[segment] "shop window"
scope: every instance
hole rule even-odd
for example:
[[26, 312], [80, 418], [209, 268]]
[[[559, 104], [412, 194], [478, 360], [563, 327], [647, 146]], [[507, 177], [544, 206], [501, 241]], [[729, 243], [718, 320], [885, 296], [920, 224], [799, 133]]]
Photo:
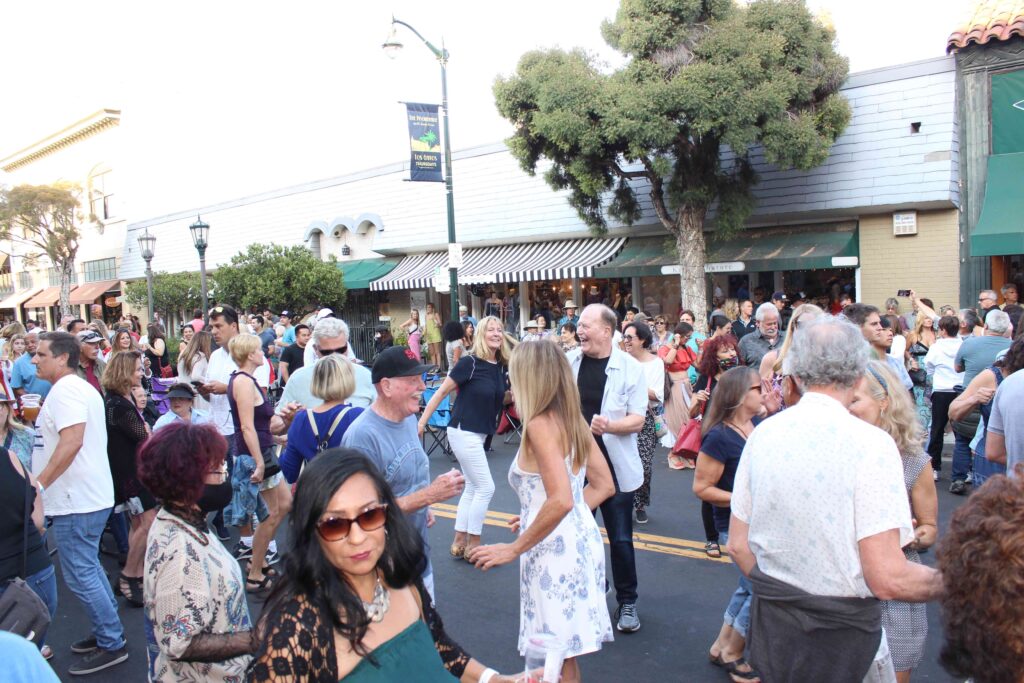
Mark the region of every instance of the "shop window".
[[33, 284], [33, 279], [31, 273], [26, 271], [18, 272], [18, 286], [19, 290], [26, 290], [32, 288]]
[[111, 258], [88, 261], [84, 263], [84, 280], [86, 283], [107, 280], [112, 280], [117, 279], [117, 275], [116, 258]]
[[97, 220], [104, 221], [112, 219], [116, 216], [111, 176], [111, 170], [105, 166], [98, 166], [90, 175], [88, 183], [89, 187], [90, 209], [91, 213]]
[[54, 268], [50, 267], [47, 272], [48, 278], [48, 282], [49, 286], [60, 286], [60, 275], [58, 271]]
[[1024, 69], [991, 75], [991, 153], [995, 155], [1024, 152]]

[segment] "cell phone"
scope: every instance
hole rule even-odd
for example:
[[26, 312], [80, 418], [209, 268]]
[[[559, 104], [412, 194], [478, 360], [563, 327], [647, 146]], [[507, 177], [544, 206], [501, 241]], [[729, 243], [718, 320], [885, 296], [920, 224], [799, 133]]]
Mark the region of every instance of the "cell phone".
[[198, 380], [194, 380], [190, 382], [190, 384], [197, 388], [203, 386], [203, 382], [197, 381]]
[[907, 289], [900, 289], [902, 290], [898, 290], [897, 295], [899, 297], [910, 297], [911, 295], [911, 290]]

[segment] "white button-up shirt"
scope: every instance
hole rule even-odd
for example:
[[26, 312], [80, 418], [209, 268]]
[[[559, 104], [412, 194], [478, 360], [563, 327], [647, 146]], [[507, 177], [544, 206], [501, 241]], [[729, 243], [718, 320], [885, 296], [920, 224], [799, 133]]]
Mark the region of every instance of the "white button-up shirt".
[[746, 443], [735, 478], [731, 502], [732, 515], [749, 525], [748, 543], [762, 572], [814, 595], [841, 597], [870, 597], [872, 593], [865, 582], [859, 552], [859, 540], [893, 529], [899, 530], [901, 548], [913, 540], [910, 508], [904, 480], [901, 456], [892, 438], [886, 432], [851, 415], [839, 401], [818, 392], [807, 392], [798, 404], [758, 424]]
[[[612, 420], [618, 420], [630, 415], [645, 416], [648, 404], [647, 384], [645, 375], [638, 361], [619, 349], [613, 346], [606, 368], [606, 378], [600, 414]], [[636, 490], [643, 482], [643, 471], [637, 444], [638, 433], [622, 435], [605, 433], [602, 438], [608, 454], [620, 491], [629, 492]], [[567, 354], [574, 376], [578, 378], [583, 351], [576, 349]]]

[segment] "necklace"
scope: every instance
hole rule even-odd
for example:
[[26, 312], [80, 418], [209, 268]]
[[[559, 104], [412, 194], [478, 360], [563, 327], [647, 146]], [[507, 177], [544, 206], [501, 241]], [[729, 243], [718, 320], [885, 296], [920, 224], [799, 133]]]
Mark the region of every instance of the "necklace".
[[727, 424], [736, 431], [742, 435], [745, 440], [749, 438], [749, 432], [745, 431], [742, 427], [733, 422], [728, 422]]
[[209, 544], [208, 538], [202, 533], [192, 529], [189, 525], [180, 522], [176, 520], [172, 519], [171, 522], [186, 532], [190, 536], [205, 547]]
[[388, 590], [383, 587], [378, 573], [376, 580], [376, 586], [374, 590], [373, 598], [371, 602], [362, 601], [362, 604], [370, 621], [374, 623], [380, 623], [383, 619], [390, 607], [390, 594]]

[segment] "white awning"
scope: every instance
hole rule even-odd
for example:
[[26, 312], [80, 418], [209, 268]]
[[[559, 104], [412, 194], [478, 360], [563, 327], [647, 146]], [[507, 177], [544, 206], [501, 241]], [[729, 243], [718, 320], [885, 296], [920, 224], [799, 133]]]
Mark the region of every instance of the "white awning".
[[[588, 238], [582, 239], [507, 245], [469, 249], [464, 252], [463, 267], [458, 270], [458, 280], [461, 284], [510, 283], [578, 277], [593, 277], [593, 269], [610, 261], [623, 247], [627, 238], [620, 237], [608, 239]], [[415, 289], [432, 287], [436, 269], [447, 265], [447, 255], [444, 251], [407, 257], [388, 275], [371, 283], [371, 290]]]

